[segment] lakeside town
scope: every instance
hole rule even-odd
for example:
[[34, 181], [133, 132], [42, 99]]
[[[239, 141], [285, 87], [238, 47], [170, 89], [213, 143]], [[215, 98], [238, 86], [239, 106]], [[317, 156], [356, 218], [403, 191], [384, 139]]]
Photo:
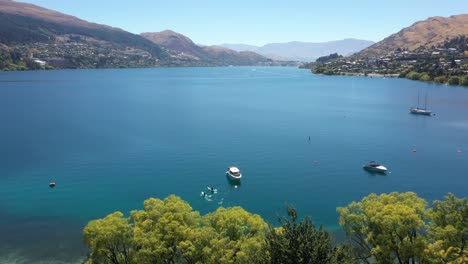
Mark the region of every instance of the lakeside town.
[[359, 54], [346, 57], [337, 54], [333, 54], [319, 58], [316, 62], [303, 65], [304, 68], [311, 68], [314, 73], [328, 75], [355, 75], [375, 77], [394, 77], [407, 78], [412, 80], [431, 81], [438, 83], [447, 83], [453, 85], [459, 85], [468, 86], [468, 40], [465, 36], [461, 36], [448, 41], [442, 45], [429, 47], [421, 46], [415, 50], [408, 50], [399, 48], [384, 55], [378, 56], [359, 56]]

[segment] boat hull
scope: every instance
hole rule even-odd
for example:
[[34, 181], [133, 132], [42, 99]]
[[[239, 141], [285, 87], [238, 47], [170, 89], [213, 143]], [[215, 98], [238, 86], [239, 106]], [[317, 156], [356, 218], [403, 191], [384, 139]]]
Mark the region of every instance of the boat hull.
[[414, 114], [421, 115], [431, 116], [432, 112], [431, 110], [420, 109], [416, 108], [411, 108], [410, 111], [410, 113]]
[[374, 167], [370, 166], [363, 166], [364, 169], [368, 171], [373, 172], [385, 173], [387, 170], [387, 168], [383, 166]]
[[239, 176], [236, 176], [232, 174], [228, 171], [227, 170], [226, 174], [229, 179], [235, 181], [240, 181], [242, 177], [242, 174], [239, 174]]

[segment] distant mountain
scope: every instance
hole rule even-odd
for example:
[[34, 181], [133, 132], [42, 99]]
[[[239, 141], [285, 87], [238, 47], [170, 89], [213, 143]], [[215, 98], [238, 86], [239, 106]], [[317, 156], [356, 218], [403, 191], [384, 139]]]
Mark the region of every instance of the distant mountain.
[[158, 32], [151, 32], [141, 33], [140, 35], [156, 44], [171, 50], [184, 53], [188, 55], [191, 55], [201, 60], [207, 59], [209, 57], [206, 53], [201, 47], [197, 45], [189, 38], [183, 35], [173, 31], [169, 30]]
[[431, 47], [441, 45], [447, 40], [453, 39], [458, 36], [468, 36], [468, 14], [463, 14], [447, 17], [432, 17], [426, 20], [417, 22], [409, 27], [405, 28], [400, 31], [369, 47], [356, 54], [358, 56], [379, 56], [384, 55], [397, 49], [401, 49], [414, 50], [421, 46]]
[[234, 65], [254, 65], [270, 63], [272, 60], [253, 52], [238, 52], [227, 48], [216, 46], [200, 46], [196, 44], [189, 38], [179, 33], [169, 30], [164, 30], [166, 31], [147, 33], [143, 33], [140, 35], [151, 41], [167, 49], [179, 52], [201, 62], [205, 62], [209, 64], [221, 66]]
[[261, 47], [252, 45], [242, 44], [222, 44], [218, 46], [220, 46], [237, 51], [251, 51], [256, 52], [261, 49]]
[[243, 51], [239, 52], [226, 48], [219, 46], [208, 46], [203, 48], [210, 56], [214, 60], [224, 65], [254, 65], [260, 63], [258, 62], [264, 63], [268, 63], [272, 61], [272, 60], [265, 57], [254, 52], [247, 51]]
[[242, 44], [222, 44], [221, 46], [236, 50], [237, 51], [252, 51], [273, 59], [280, 59], [302, 61], [308, 62], [313, 61], [319, 57], [335, 53], [345, 55], [350, 55], [363, 49], [375, 43], [372, 41], [353, 39], [346, 39], [342, 40], [318, 43], [306, 42], [297, 42], [297, 41], [285, 43], [277, 43], [267, 44], [261, 47]]

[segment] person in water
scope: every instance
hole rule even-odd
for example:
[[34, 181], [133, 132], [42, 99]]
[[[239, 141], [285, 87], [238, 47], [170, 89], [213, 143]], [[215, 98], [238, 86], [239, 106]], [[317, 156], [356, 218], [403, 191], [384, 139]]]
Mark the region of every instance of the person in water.
[[207, 189], [212, 193], [210, 194], [214, 194], [217, 193], [217, 189], [211, 186], [208, 186]]

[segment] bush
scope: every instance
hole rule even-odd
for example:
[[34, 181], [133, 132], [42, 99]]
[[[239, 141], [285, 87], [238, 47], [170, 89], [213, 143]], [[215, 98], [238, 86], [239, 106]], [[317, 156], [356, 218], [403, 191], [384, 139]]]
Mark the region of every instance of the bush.
[[405, 71], [402, 72], [400, 72], [398, 76], [398, 78], [406, 78], [406, 75], [409, 73]]
[[457, 76], [453, 76], [449, 78], [448, 83], [451, 85], [458, 85], [460, 82], [460, 78]]
[[334, 75], [334, 71], [331, 69], [326, 69], [323, 73], [323, 74], [328, 75]]
[[425, 81], [427, 82], [431, 81], [431, 77], [426, 73], [424, 73], [420, 78], [421, 81]]
[[440, 84], [447, 83], [448, 80], [447, 79], [445, 76], [438, 76], [440, 77], [435, 77], [434, 80], [436, 83], [442, 83]]
[[419, 80], [420, 78], [420, 74], [414, 71], [409, 72], [406, 76], [406, 78], [410, 79], [411, 80]]
[[460, 85], [464, 86], [468, 86], [468, 75], [461, 77], [459, 83]]

